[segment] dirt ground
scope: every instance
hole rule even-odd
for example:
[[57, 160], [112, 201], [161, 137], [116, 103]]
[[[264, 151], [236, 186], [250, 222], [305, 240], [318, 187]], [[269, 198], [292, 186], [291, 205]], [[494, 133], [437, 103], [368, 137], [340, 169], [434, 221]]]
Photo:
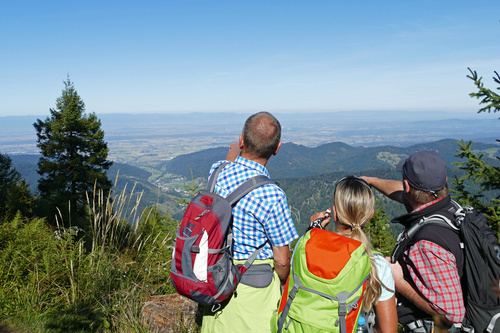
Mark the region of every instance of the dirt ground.
[[19, 333], [15, 331], [10, 325], [6, 325], [0, 324], [0, 333]]

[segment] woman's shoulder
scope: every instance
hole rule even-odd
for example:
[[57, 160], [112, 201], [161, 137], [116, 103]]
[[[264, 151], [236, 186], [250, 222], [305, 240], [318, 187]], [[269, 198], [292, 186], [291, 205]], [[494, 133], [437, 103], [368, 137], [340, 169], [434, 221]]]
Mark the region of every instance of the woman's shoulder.
[[379, 270], [383, 270], [383, 271], [387, 270], [391, 270], [391, 268], [390, 264], [382, 254], [378, 252], [373, 252], [373, 255], [375, 259], [375, 262]]

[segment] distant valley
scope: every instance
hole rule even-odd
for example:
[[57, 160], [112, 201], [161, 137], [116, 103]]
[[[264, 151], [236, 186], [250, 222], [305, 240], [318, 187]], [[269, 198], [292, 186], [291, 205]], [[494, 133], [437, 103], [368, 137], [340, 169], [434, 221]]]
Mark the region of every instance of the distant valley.
[[[307, 147], [291, 143], [284, 143], [279, 154], [271, 158], [267, 166], [272, 178], [279, 182], [288, 195], [289, 203], [294, 209], [297, 225], [304, 225], [311, 213], [318, 209], [326, 209], [331, 203], [331, 193], [336, 180], [347, 174], [372, 175], [395, 179], [399, 179], [400, 175], [394, 168], [395, 164], [415, 151], [426, 150], [437, 150], [448, 164], [450, 181], [458, 173], [453, 163], [460, 161], [455, 155], [458, 148], [457, 140], [448, 139], [405, 147], [386, 146], [372, 147], [357, 147], [338, 142], [325, 144], [315, 147]], [[123, 163], [115, 163], [108, 174], [111, 180], [117, 179], [115, 192], [134, 189], [134, 194], [129, 196], [137, 198], [142, 191], [141, 208], [155, 204], [163, 211], [178, 219], [181, 217], [183, 207], [177, 201], [182, 198], [189, 198], [190, 194], [186, 187], [204, 185], [211, 165], [218, 160], [224, 159], [227, 153], [227, 147], [219, 147], [188, 154], [181, 155], [157, 165], [154, 174], [141, 168]], [[13, 163], [34, 189], [37, 182], [36, 164], [38, 157], [34, 155], [12, 155]], [[500, 166], [500, 161], [495, 157], [500, 155], [498, 145], [474, 142], [473, 148], [476, 152], [485, 154], [484, 159], [490, 164]], [[394, 215], [398, 213], [397, 209], [387, 201], [381, 202], [389, 207], [388, 213]]]
[[[267, 167], [273, 179], [277, 180], [287, 192], [299, 225], [305, 224], [310, 213], [330, 204], [332, 186], [337, 178], [347, 174], [371, 174], [398, 179], [399, 175], [394, 169], [394, 164], [414, 151], [428, 149], [438, 151], [446, 160], [450, 168], [450, 179], [457, 169], [451, 164], [456, 162], [457, 140], [474, 140], [473, 148], [480, 153], [484, 153], [488, 163], [498, 165], [499, 146], [495, 141], [500, 135], [500, 122], [496, 116], [487, 114], [460, 114], [440, 112], [351, 112], [286, 114], [275, 113], [282, 125], [282, 137], [283, 145], [278, 155], [270, 159]], [[110, 149], [109, 158], [115, 162], [109, 173], [109, 178], [116, 182], [115, 192], [128, 191], [132, 200], [141, 197], [141, 208], [154, 204], [177, 219], [181, 216], [183, 207], [177, 200], [191, 196], [187, 188], [204, 184], [209, 169], [213, 162], [225, 158], [229, 144], [237, 140], [244, 122], [249, 114], [238, 113], [190, 114], [112, 114], [98, 115], [106, 134], [105, 138]], [[10, 154], [15, 166], [30, 184], [30, 188], [35, 192], [38, 179], [36, 164], [38, 159], [35, 132], [32, 125], [39, 117], [0, 117], [0, 152]], [[389, 214], [397, 214], [397, 208], [388, 205]]]
[[[372, 111], [354, 111], [346, 112], [275, 113], [282, 125], [282, 141], [308, 147], [315, 147], [332, 142], [342, 142], [355, 147], [371, 147], [387, 145], [399, 147], [407, 147], [411, 145], [445, 139], [461, 139], [487, 143], [494, 143], [500, 132], [500, 122], [495, 115], [471, 113], [435, 112]], [[244, 122], [249, 114], [239, 113], [193, 113], [189, 114], [99, 114], [110, 150], [109, 157], [116, 162], [125, 163], [141, 167], [155, 173], [156, 166], [177, 156], [211, 148], [226, 147], [237, 140]], [[35, 131], [32, 125], [37, 119], [45, 119], [46, 116], [24, 116], [22, 117], [0, 117], [0, 152], [12, 154], [38, 154]]]

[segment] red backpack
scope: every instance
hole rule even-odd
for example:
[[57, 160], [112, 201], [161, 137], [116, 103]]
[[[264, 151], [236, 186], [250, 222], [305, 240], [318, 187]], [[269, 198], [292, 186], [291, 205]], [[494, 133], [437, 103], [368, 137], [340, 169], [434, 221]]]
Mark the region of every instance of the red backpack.
[[255, 250], [244, 265], [234, 265], [232, 255], [232, 209], [240, 199], [253, 190], [265, 184], [273, 183], [267, 176], [259, 175], [249, 179], [225, 198], [213, 192], [219, 173], [230, 162], [225, 162], [216, 168], [209, 179], [206, 190], [202, 190], [198, 192], [187, 207], [179, 227], [176, 231], [176, 239], [174, 244], [173, 259], [171, 264], [170, 277], [177, 292], [204, 305], [216, 304], [222, 302], [233, 293], [242, 276], [247, 270], [263, 248], [265, 243]]

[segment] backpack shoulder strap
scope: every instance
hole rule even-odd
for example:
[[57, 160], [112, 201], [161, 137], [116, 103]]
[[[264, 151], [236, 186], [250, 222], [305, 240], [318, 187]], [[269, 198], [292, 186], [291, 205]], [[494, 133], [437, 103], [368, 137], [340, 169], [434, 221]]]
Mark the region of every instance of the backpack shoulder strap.
[[266, 176], [262, 175], [258, 175], [251, 178], [246, 181], [242, 184], [230, 194], [226, 198], [229, 203], [233, 206], [242, 198], [247, 194], [253, 190], [263, 185], [268, 184], [275, 183]]
[[[266, 176], [262, 175], [258, 175], [249, 179], [242, 184], [226, 197], [226, 199], [232, 207], [234, 205], [242, 198], [247, 194], [257, 188], [266, 184], [275, 183]], [[210, 177], [209, 182], [207, 185], [207, 190], [211, 192], [214, 191], [217, 178], [220, 172], [229, 162], [225, 162], [217, 166]], [[251, 266], [253, 262], [257, 257], [263, 249], [265, 245], [269, 241], [268, 239], [257, 248], [242, 266], [244, 267], [245, 271]], [[231, 248], [232, 240], [232, 233], [229, 233], [227, 243], [229, 248]]]
[[[253, 190], [263, 185], [268, 184], [275, 184], [275, 182], [271, 180], [266, 176], [262, 175], [258, 175], [249, 179], [242, 184], [226, 197], [227, 200], [232, 206], [237, 203], [240, 199]], [[209, 192], [213, 193], [214, 191], [218, 176], [224, 167], [232, 162], [227, 161], [218, 165], [213, 171], [208, 181], [206, 189]]]
[[375, 331], [374, 329], [376, 321], [376, 314], [373, 308], [371, 311], [365, 314], [365, 317], [366, 321], [365, 325], [367, 328], [368, 333], [374, 333]]
[[406, 250], [411, 243], [412, 239], [421, 228], [425, 226], [432, 225], [436, 225], [446, 227], [455, 231], [457, 231], [460, 229], [455, 224], [446, 217], [440, 214], [434, 214], [427, 217], [424, 217], [421, 219], [407, 230], [405, 230], [399, 235], [397, 239], [396, 244], [391, 255], [391, 262], [395, 263], [403, 252]]
[[[232, 206], [237, 203], [240, 199], [253, 190], [263, 185], [270, 183], [275, 183], [266, 176], [262, 175], [258, 175], [249, 179], [241, 185], [225, 198]], [[267, 238], [266, 241], [258, 247], [246, 261], [243, 266], [247, 269], [251, 266], [253, 262], [257, 257], [263, 249], [266, 243], [270, 241]]]
[[211, 174], [206, 187], [207, 191], [212, 193], [214, 191], [216, 182], [219, 174], [225, 166], [231, 163], [232, 162], [227, 161], [220, 164], [213, 170], [212, 174]]

